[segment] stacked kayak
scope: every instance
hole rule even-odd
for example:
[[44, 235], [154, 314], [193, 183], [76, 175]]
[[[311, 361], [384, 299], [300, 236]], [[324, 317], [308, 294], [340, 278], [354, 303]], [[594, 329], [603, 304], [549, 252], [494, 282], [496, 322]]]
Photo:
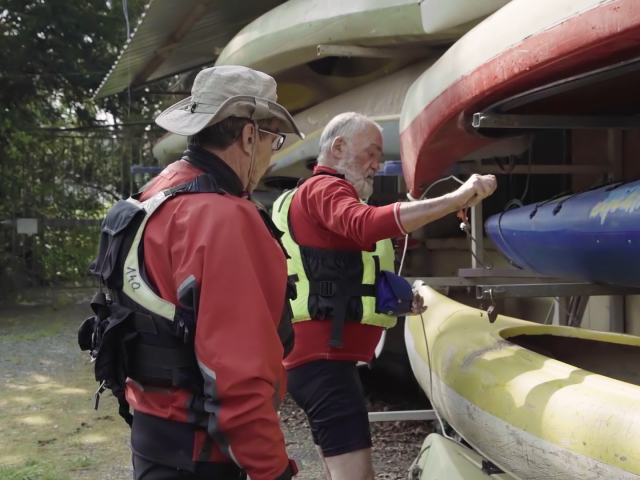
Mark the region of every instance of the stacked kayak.
[[640, 181], [626, 183], [616, 183], [581, 193], [506, 211], [487, 220], [485, 226], [488, 235], [500, 250], [515, 266], [543, 275], [591, 282], [640, 287]]
[[429, 308], [424, 315], [408, 317], [405, 326], [405, 338], [412, 369], [419, 383], [442, 418], [482, 456], [517, 479], [610, 480], [640, 479], [640, 337], [584, 330], [578, 328], [543, 325], [503, 316], [490, 323], [485, 312], [458, 303], [423, 285], [419, 290]]
[[[225, 47], [215, 65], [243, 65], [272, 75], [278, 81], [278, 94], [280, 103], [292, 112], [296, 112], [347, 91], [386, 76], [419, 60], [438, 54], [441, 48], [454, 42], [484, 17], [506, 4], [510, 0], [427, 0], [289, 0], [259, 17], [240, 31]], [[352, 53], [348, 47], [385, 48], [384, 54], [360, 56], [358, 52]], [[323, 53], [319, 46], [326, 46], [330, 49]]]
[[[427, 186], [468, 154], [495, 142], [497, 138], [480, 134], [469, 127], [474, 114], [517, 95], [638, 56], [638, 42], [640, 38], [640, 2], [636, 0], [552, 0], [546, 1], [512, 0], [466, 34], [439, 58], [437, 62], [417, 79], [407, 94], [400, 119], [402, 159], [407, 185], [413, 198], [419, 197]], [[514, 107], [503, 113], [527, 115], [590, 115], [626, 113], [630, 105], [635, 105], [635, 88], [622, 86], [623, 82], [576, 95], [574, 91], [558, 92], [551, 102], [546, 98]]]

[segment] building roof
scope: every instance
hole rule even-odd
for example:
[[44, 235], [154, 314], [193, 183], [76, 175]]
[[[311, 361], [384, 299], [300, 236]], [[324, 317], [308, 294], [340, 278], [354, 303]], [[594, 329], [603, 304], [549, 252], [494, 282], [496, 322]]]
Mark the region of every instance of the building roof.
[[286, 0], [246, 0], [240, 1], [216, 0], [151, 0], [131, 37], [123, 47], [116, 61], [94, 95], [95, 100], [121, 92], [130, 86], [135, 87], [207, 65], [212, 65], [223, 48], [244, 26]]

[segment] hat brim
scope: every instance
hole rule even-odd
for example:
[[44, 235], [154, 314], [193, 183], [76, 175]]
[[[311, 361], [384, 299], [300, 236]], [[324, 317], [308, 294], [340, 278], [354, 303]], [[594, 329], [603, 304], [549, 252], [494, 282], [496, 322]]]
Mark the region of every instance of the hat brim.
[[304, 139], [304, 135], [300, 130], [289, 112], [282, 106], [277, 103], [261, 98], [262, 102], [267, 104], [269, 108], [269, 113], [258, 118], [253, 114], [256, 110], [256, 97], [239, 95], [229, 98], [220, 106], [206, 105], [207, 110], [213, 111], [213, 113], [205, 112], [191, 111], [191, 106], [193, 102], [193, 97], [189, 97], [174, 104], [159, 115], [155, 121], [159, 126], [170, 132], [184, 136], [193, 136], [208, 126], [212, 125], [232, 116], [257, 120], [271, 118], [277, 121], [278, 130], [282, 133], [292, 133]]

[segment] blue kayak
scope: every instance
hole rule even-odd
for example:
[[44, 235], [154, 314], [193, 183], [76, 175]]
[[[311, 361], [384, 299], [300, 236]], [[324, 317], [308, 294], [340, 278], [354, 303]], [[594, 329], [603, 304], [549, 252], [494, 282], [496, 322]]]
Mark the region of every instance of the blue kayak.
[[584, 192], [513, 209], [491, 217], [485, 223], [486, 232], [503, 254], [517, 267], [543, 275], [559, 278], [627, 286], [640, 287], [640, 181], [624, 183], [614, 183]]

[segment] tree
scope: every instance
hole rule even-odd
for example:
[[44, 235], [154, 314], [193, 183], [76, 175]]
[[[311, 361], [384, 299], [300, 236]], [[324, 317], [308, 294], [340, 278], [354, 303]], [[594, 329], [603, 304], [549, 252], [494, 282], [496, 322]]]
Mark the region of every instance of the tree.
[[[127, 24], [120, 0], [83, 0], [79, 2], [64, 0], [0, 0], [0, 167], [0, 222], [5, 220], [5, 227], [0, 226], [0, 277], [9, 275], [12, 283], [19, 269], [27, 270], [42, 281], [49, 282], [56, 275], [84, 274], [82, 265], [95, 247], [98, 237], [95, 231], [65, 229], [53, 232], [45, 230], [35, 237], [17, 237], [9, 222], [19, 217], [46, 218], [99, 218], [104, 212], [106, 202], [128, 193], [128, 173], [125, 159], [136, 149], [148, 148], [153, 136], [141, 128], [132, 132], [128, 137], [92, 133], [66, 133], [63, 137], [43, 131], [41, 127], [94, 127], [104, 122], [98, 118], [98, 112], [106, 112], [121, 120], [142, 119], [159, 100], [142, 91], [126, 92], [94, 103], [91, 97], [115, 61], [127, 37]], [[147, 0], [122, 0], [127, 10], [130, 25], [136, 25]], [[73, 256], [81, 243], [84, 247], [78, 257], [72, 260], [70, 270], [52, 265], [51, 255]], [[61, 238], [66, 238], [68, 244], [51, 247]]]

